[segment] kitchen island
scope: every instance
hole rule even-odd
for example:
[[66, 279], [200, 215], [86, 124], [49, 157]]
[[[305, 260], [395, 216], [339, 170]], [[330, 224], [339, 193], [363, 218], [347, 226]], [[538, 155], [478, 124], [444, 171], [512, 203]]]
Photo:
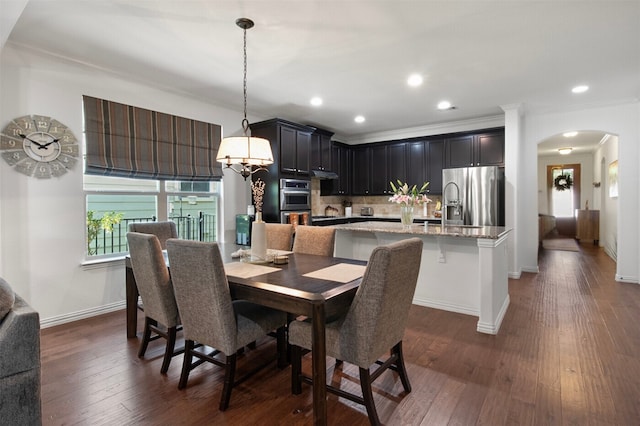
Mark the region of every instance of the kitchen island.
[[477, 331], [496, 335], [509, 305], [508, 282], [508, 257], [507, 250], [508, 228], [489, 226], [450, 226], [415, 224], [406, 227], [399, 223], [370, 221], [365, 222], [336, 225], [336, 246], [335, 255], [339, 257], [367, 260], [375, 247], [411, 237], [420, 237], [423, 241], [423, 251], [419, 276], [413, 302], [418, 305], [477, 316]]

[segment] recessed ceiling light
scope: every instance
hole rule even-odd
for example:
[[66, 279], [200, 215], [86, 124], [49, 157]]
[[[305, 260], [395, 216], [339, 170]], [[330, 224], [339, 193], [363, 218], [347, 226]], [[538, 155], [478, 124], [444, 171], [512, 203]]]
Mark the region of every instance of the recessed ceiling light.
[[365, 117], [361, 115], [359, 115], [355, 117], [354, 120], [357, 123], [361, 123], [365, 122]]
[[452, 109], [454, 108], [450, 102], [448, 101], [442, 101], [437, 104], [437, 108], [440, 110], [445, 110]]
[[567, 155], [571, 153], [572, 152], [572, 148], [570, 147], [564, 147], [566, 148], [562, 148], [558, 149], [559, 154], [563, 155]]
[[571, 132], [567, 132], [563, 133], [563, 136], [568, 138], [573, 137], [574, 137], [579, 133], [576, 131], [569, 131]]
[[320, 106], [324, 103], [323, 102], [322, 98], [318, 97], [314, 97], [310, 99], [310, 104], [314, 106]]
[[573, 88], [572, 87], [572, 92], [575, 93], [583, 93], [589, 90], [589, 86], [585, 85], [580, 85]]
[[407, 84], [412, 87], [415, 87], [420, 86], [423, 82], [423, 78], [421, 75], [417, 74], [413, 74], [411, 75], [410, 75], [407, 81]]

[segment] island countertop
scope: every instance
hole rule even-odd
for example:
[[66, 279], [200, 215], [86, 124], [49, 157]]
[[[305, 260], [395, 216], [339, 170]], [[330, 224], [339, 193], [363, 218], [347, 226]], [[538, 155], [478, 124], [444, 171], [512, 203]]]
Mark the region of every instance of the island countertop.
[[404, 226], [400, 223], [394, 222], [390, 222], [369, 221], [335, 225], [331, 226], [338, 230], [354, 231], [359, 232], [382, 232], [422, 236], [440, 236], [470, 238], [495, 239], [499, 239], [509, 232], [510, 228], [495, 226], [449, 225], [445, 226], [437, 224], [415, 224], [408, 226]]

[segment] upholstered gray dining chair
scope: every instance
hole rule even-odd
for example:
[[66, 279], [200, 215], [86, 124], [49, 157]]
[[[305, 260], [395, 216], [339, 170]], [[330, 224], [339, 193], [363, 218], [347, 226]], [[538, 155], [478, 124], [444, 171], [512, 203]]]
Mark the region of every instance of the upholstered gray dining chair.
[[[155, 235], [130, 231], [127, 235], [132, 267], [139, 293], [144, 306], [145, 322], [142, 341], [139, 349], [138, 356], [143, 357], [150, 341], [160, 338], [167, 339], [161, 372], [165, 374], [169, 367], [172, 356], [182, 353], [182, 349], [175, 351], [176, 335], [180, 325], [180, 319], [169, 272], [164, 258], [159, 240]], [[167, 329], [160, 328], [159, 323]]]
[[293, 225], [289, 224], [266, 223], [265, 225], [267, 244], [267, 248], [286, 251], [290, 251], [292, 247], [292, 242], [294, 229]]
[[[185, 389], [190, 371], [205, 361], [224, 367], [225, 373], [224, 383], [219, 406], [221, 412], [228, 408], [233, 386], [255, 372], [255, 368], [236, 382], [235, 377], [237, 352], [247, 345], [266, 335], [273, 330], [277, 330], [277, 347], [280, 352], [286, 345], [284, 329], [286, 322], [286, 313], [241, 300], [232, 301], [227, 279], [218, 244], [187, 240], [171, 239], [167, 241], [167, 247], [176, 299], [181, 314], [185, 343], [185, 351], [182, 372], [179, 383], [179, 389]], [[203, 345], [216, 349], [210, 353], [205, 353]], [[225, 354], [225, 361], [213, 357], [219, 353]], [[197, 360], [192, 362], [194, 356]]]
[[159, 222], [135, 222], [129, 224], [129, 231], [155, 235], [158, 239], [163, 250], [166, 249], [166, 241], [170, 238], [178, 238], [178, 235], [176, 223], [172, 221], [161, 221]]
[[309, 226], [298, 226], [296, 228], [293, 247], [293, 252], [300, 253], [327, 256], [333, 256], [334, 252], [335, 236], [335, 230], [331, 227]]
[[[373, 398], [372, 383], [387, 367], [397, 371], [404, 389], [408, 393], [411, 389], [404, 363], [402, 348], [402, 340], [417, 281], [420, 266], [423, 241], [418, 238], [411, 238], [384, 246], [376, 247], [372, 252], [361, 283], [349, 309], [346, 314], [326, 324], [326, 347], [327, 356], [334, 357], [337, 364], [344, 361], [357, 365], [359, 370], [362, 397], [347, 392], [329, 385], [313, 383], [310, 378], [302, 375], [301, 370], [302, 348], [311, 349], [312, 336], [311, 325], [308, 321], [294, 321], [289, 324], [289, 342], [292, 346], [292, 393], [300, 394], [302, 380], [315, 386], [326, 385], [328, 391], [356, 402], [365, 405], [370, 422], [373, 426], [380, 424]], [[377, 359], [390, 349], [391, 356], [384, 362]], [[372, 374], [369, 368], [374, 364], [381, 365]]]

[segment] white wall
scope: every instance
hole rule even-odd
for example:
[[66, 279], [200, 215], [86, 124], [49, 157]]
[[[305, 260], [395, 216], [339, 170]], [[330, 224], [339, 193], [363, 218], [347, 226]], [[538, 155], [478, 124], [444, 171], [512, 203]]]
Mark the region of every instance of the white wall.
[[[83, 267], [85, 243], [85, 202], [82, 190], [82, 165], [78, 164], [75, 169], [58, 178], [40, 180], [20, 174], [0, 160], [0, 275], [39, 312], [44, 322], [87, 315], [105, 307], [115, 308], [122, 305], [124, 298], [124, 268], [122, 262]], [[6, 126], [11, 119], [25, 115], [38, 114], [54, 117], [71, 128], [77, 138], [82, 139], [82, 95], [89, 95], [185, 117], [222, 125], [224, 134], [239, 133], [242, 113], [230, 110], [174, 93], [167, 89], [150, 87], [138, 82], [131, 82], [105, 72], [15, 48], [7, 43], [0, 55], [1, 127]], [[236, 213], [246, 212], [246, 206], [250, 199], [248, 185], [240, 176], [227, 171], [223, 180], [224, 238], [233, 241]]]
[[[537, 144], [551, 136], [569, 130], [579, 129], [586, 130], [598, 130], [618, 137], [619, 161], [619, 190], [617, 223], [619, 229], [625, 229], [618, 236], [618, 250], [616, 279], [621, 281], [638, 282], [640, 259], [639, 251], [640, 243], [640, 231], [638, 217], [640, 193], [639, 177], [640, 161], [639, 153], [640, 139], [640, 105], [637, 101], [618, 105], [595, 107], [589, 109], [536, 113], [528, 113], [525, 118], [525, 132], [524, 141], [525, 157], [532, 159], [537, 157]], [[535, 223], [537, 212], [537, 162], [531, 161], [522, 163], [522, 190], [527, 194], [520, 207], [525, 219], [524, 223]], [[522, 227], [523, 249], [523, 268], [537, 268], [537, 227]]]
[[593, 167], [594, 171], [594, 182], [600, 182], [600, 187], [594, 189], [594, 208], [600, 209], [600, 246], [604, 247], [605, 252], [615, 260], [617, 259], [617, 250], [618, 228], [617, 224], [618, 210], [618, 197], [613, 198], [609, 196], [609, 177], [608, 172], [609, 164], [618, 159], [618, 137], [613, 136], [608, 138], [604, 144], [600, 145], [594, 155]]

